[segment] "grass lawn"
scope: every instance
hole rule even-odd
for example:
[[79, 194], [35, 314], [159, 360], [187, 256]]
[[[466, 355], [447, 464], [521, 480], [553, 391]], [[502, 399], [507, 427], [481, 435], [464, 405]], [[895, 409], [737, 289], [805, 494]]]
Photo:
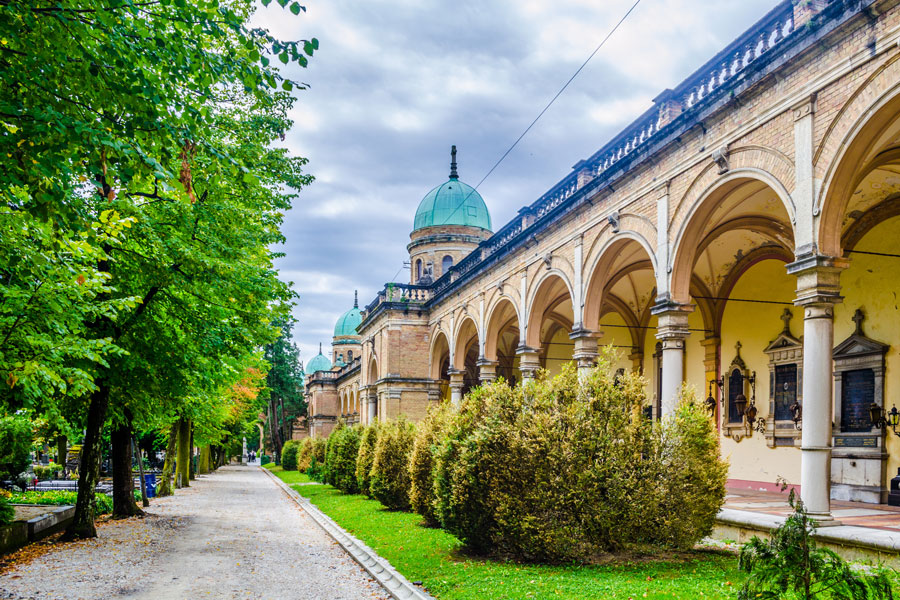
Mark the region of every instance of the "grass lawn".
[[[582, 599], [675, 598], [686, 599], [709, 598], [734, 598], [744, 576], [738, 572], [736, 556], [711, 551], [693, 553], [687, 559], [671, 562], [645, 562], [612, 566], [558, 566], [528, 565], [471, 558], [460, 553], [460, 541], [442, 530], [423, 527], [419, 515], [387, 511], [378, 502], [359, 495], [345, 495], [328, 485], [302, 485], [294, 488], [344, 528], [369, 545], [411, 581], [422, 581], [430, 593], [441, 600], [487, 600], [536, 598]], [[272, 472], [289, 484], [301, 482], [307, 476], [272, 468]]]
[[276, 466], [275, 463], [269, 463], [263, 466], [281, 479], [287, 484], [311, 483], [310, 478], [305, 473], [301, 473], [297, 471], [284, 471], [281, 466]]

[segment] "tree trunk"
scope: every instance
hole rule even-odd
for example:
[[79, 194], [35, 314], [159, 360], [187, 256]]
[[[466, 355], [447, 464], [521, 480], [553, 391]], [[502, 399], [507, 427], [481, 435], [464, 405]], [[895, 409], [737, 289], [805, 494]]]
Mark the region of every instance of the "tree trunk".
[[132, 438], [132, 445], [137, 455], [137, 460], [139, 468], [139, 477], [142, 502], [143, 507], [149, 507], [150, 504], [146, 488], [146, 483], [143, 465], [143, 456], [139, 446], [134, 438]]
[[98, 481], [101, 458], [101, 430], [105, 420], [110, 398], [110, 389], [104, 381], [97, 381], [98, 388], [91, 394], [79, 467], [78, 493], [73, 520], [68, 527], [65, 535], [65, 539], [92, 538], [97, 536], [94, 521], [94, 509], [95, 489]]
[[210, 456], [211, 450], [209, 444], [201, 448], [199, 453], [198, 462], [197, 475], [210, 473]]
[[176, 446], [179, 422], [177, 421], [171, 425], [169, 433], [163, 470], [161, 476], [161, 480], [158, 486], [156, 495], [159, 497], [165, 496], [169, 496], [173, 494], [172, 481], [172, 474], [176, 456]]
[[142, 510], [137, 506], [134, 496], [134, 486], [132, 464], [133, 457], [131, 440], [132, 436], [131, 427], [127, 425], [119, 425], [111, 432], [113, 477], [113, 518], [124, 518], [143, 514]]
[[66, 473], [67, 451], [67, 438], [64, 434], [57, 437], [57, 462], [64, 468], [60, 473], [61, 477], [65, 477]]
[[176, 467], [175, 488], [189, 487], [190, 437], [191, 439], [190, 425], [190, 421], [182, 416], [178, 423], [178, 437]]
[[190, 445], [189, 468], [189, 479], [194, 481], [195, 477], [195, 473], [194, 450], [195, 449], [194, 442], [194, 436], [193, 425], [191, 422], [190, 433]]

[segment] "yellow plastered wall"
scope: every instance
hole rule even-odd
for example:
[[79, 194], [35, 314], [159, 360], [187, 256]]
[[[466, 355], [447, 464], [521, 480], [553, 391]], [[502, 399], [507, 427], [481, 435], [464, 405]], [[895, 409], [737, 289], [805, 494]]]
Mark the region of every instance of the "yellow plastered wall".
[[[725, 372], [735, 356], [736, 341], [742, 342], [741, 355], [749, 370], [756, 372], [756, 404], [761, 418], [769, 418], [769, 385], [768, 356], [763, 351], [784, 327], [780, 317], [787, 306], [795, 314], [791, 326], [792, 335], [799, 338], [802, 334], [802, 313], [799, 308], [778, 304], [767, 304], [731, 301], [726, 304], [721, 331], [721, 369]], [[800, 447], [768, 447], [764, 434], [754, 431], [752, 437], [736, 442], [727, 437], [722, 436], [722, 453], [730, 462], [729, 478], [735, 479], [773, 483], [780, 477], [793, 484], [800, 483]], [[748, 269], [731, 292], [730, 298], [792, 302], [795, 296], [796, 279], [786, 273], [785, 263], [777, 260], [765, 260]]]
[[657, 341], [656, 336], [656, 329], [658, 324], [658, 320], [656, 316], [652, 316], [649, 321], [648, 327], [644, 332], [643, 376], [646, 382], [646, 386], [645, 391], [648, 404], [652, 404], [657, 401], [656, 394], [657, 385], [656, 360], [654, 356]]
[[617, 312], [604, 314], [600, 321], [600, 330], [602, 334], [598, 341], [599, 346], [602, 348], [612, 345], [617, 358], [612, 366], [613, 370], [624, 369], [629, 373], [632, 369], [632, 362], [628, 357], [632, 351], [632, 338], [624, 320]]
[[547, 349], [545, 367], [551, 377], [560, 373], [563, 367], [563, 365], [573, 360], [574, 347], [574, 343], [568, 336], [568, 332], [560, 327], [554, 334]]
[[706, 349], [701, 343], [705, 336], [705, 326], [702, 315], [698, 309], [689, 314], [688, 323], [690, 334], [685, 343], [685, 381], [692, 390], [697, 398], [705, 398], [706, 383], [706, 376], [704, 362]]
[[[841, 274], [841, 285], [844, 302], [835, 308], [834, 342], [836, 346], [854, 332], [855, 325], [851, 318], [857, 308], [862, 308], [866, 318], [863, 324], [863, 333], [868, 337], [890, 346], [886, 356], [884, 387], [884, 404], [887, 411], [895, 404], [900, 410], [900, 258], [852, 253], [850, 266]], [[900, 217], [895, 217], [876, 226], [861, 239], [854, 250], [900, 255]], [[900, 467], [900, 440], [888, 427], [886, 438], [888, 458], [885, 487]]]

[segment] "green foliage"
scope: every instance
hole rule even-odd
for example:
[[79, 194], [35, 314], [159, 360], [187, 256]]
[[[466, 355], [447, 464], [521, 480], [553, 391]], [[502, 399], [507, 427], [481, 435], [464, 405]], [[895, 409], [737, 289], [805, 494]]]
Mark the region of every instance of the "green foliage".
[[15, 517], [15, 511], [14, 507], [10, 505], [10, 501], [4, 496], [0, 494], [0, 527], [7, 525], [12, 522]]
[[612, 355], [605, 354], [596, 369], [581, 377], [571, 364], [552, 380], [541, 377], [525, 386], [510, 387], [501, 381], [472, 392], [450, 423], [435, 455], [435, 512], [441, 524], [476, 552], [497, 554], [532, 561], [582, 561], [600, 553], [648, 543], [690, 549], [708, 531], [724, 497], [726, 466], [719, 456], [713, 426], [707, 414], [686, 397], [674, 421], [656, 425], [642, 417], [644, 380], [634, 375], [617, 376], [611, 367]]
[[885, 570], [878, 568], [870, 569], [866, 572], [852, 567], [830, 549], [818, 547], [814, 538], [815, 524], [808, 516], [801, 500], [795, 500], [793, 489], [788, 500], [795, 511], [773, 532], [770, 540], [763, 540], [754, 536], [741, 550], [739, 567], [750, 576], [738, 594], [739, 600], [748, 600], [758, 598], [774, 600], [810, 600], [824, 598], [839, 600], [880, 600], [893, 598], [890, 581]]
[[410, 485], [409, 460], [415, 436], [415, 426], [403, 417], [380, 425], [372, 462], [370, 488], [372, 496], [389, 509], [398, 510], [409, 510], [409, 489]]
[[416, 434], [409, 462], [410, 481], [409, 498], [412, 509], [423, 517], [428, 525], [434, 526], [438, 524], [437, 516], [434, 511], [436, 499], [434, 481], [434, 453], [439, 443], [443, 440], [443, 436], [452, 414], [451, 405], [444, 403], [431, 409], [425, 419], [419, 423], [416, 429]]
[[299, 349], [291, 340], [294, 321], [288, 316], [273, 324], [280, 329], [279, 338], [264, 347], [264, 358], [270, 364], [266, 377], [266, 386], [269, 394], [268, 403], [268, 411], [272, 418], [268, 426], [277, 428], [277, 433], [283, 440], [290, 436], [290, 425], [298, 417], [306, 414], [307, 405], [304, 396], [304, 381], [299, 356]]
[[326, 473], [326, 482], [345, 493], [353, 494], [358, 492], [358, 485], [356, 477], [356, 462], [358, 455], [362, 429], [358, 426], [344, 426], [334, 430], [329, 437], [325, 463]]
[[[475, 557], [463, 551], [461, 542], [445, 530], [422, 527], [420, 515], [399, 511], [386, 511], [379, 502], [357, 495], [346, 495], [328, 485], [302, 485], [294, 488], [344, 528], [373, 548], [411, 581], [421, 581], [424, 588], [441, 600], [557, 599], [574, 600], [623, 599], [649, 600], [722, 600], [733, 597], [735, 587], [742, 584], [744, 575], [738, 571], [736, 558], [728, 554], [704, 551], [661, 555], [626, 556], [616, 563], [599, 565], [562, 565], [528, 564]], [[288, 483], [294, 472], [276, 474]]]
[[0, 417], [0, 479], [14, 479], [21, 473], [27, 469], [30, 462], [30, 452], [32, 440], [32, 424], [26, 415], [20, 414]]
[[[26, 491], [12, 493], [9, 499], [9, 503], [18, 504], [57, 505], [75, 505], [77, 498], [77, 492], [73, 491]], [[112, 497], [99, 493], [95, 495], [94, 506], [95, 515], [108, 514], [112, 512], [113, 504]], [[141, 501], [140, 493], [137, 489], [135, 492], [135, 501]]]
[[35, 465], [33, 468], [35, 475], [38, 479], [44, 481], [52, 479], [63, 470], [63, 465], [56, 463], [51, 463], [45, 466], [41, 465]]
[[298, 441], [290, 440], [284, 444], [282, 449], [281, 462], [282, 469], [293, 471], [298, 469], [298, 452], [300, 444]]
[[313, 448], [313, 440], [310, 438], [304, 438], [300, 443], [297, 455], [297, 470], [304, 474], [310, 466], [312, 458]]
[[306, 471], [308, 476], [313, 480], [319, 482], [324, 482], [325, 474], [325, 462], [327, 446], [327, 441], [323, 438], [315, 438], [311, 440], [310, 465]]
[[356, 463], [356, 473], [357, 485], [360, 493], [372, 498], [371, 491], [371, 469], [374, 458], [374, 453], [380, 425], [377, 420], [364, 427], [362, 431]]
[[342, 430], [347, 427], [343, 419], [339, 419], [336, 425], [325, 440], [326, 444], [325, 459], [323, 465], [323, 475], [322, 482], [334, 485], [331, 473], [331, 466], [335, 459], [337, 447], [340, 443]]

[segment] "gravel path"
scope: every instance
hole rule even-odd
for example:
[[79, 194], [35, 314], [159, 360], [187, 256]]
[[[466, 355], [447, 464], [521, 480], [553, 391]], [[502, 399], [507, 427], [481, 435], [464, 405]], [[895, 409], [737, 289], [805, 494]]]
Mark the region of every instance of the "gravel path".
[[255, 467], [228, 466], [195, 481], [190, 489], [178, 490], [175, 496], [152, 501], [146, 518], [112, 522], [101, 527], [97, 539], [67, 544], [0, 576], [0, 599], [31, 600], [86, 600], [110, 598], [184, 600], [200, 598], [314, 600], [389, 599], [387, 593], [262, 472]]

